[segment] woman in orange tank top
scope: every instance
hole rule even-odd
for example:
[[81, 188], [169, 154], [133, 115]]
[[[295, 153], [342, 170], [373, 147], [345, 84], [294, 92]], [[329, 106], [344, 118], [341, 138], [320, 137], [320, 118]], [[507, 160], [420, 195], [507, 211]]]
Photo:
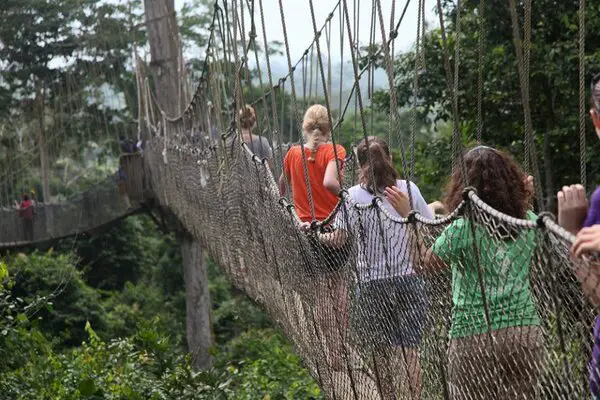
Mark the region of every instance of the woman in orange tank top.
[[[328, 108], [318, 104], [310, 107], [305, 113], [302, 126], [305, 145], [298, 145], [291, 147], [284, 159], [284, 170], [279, 180], [281, 194], [284, 195], [286, 190], [286, 177], [289, 184], [296, 211], [303, 224], [302, 229], [307, 229], [311, 221], [323, 221], [329, 216], [339, 201], [338, 195], [341, 189], [340, 179], [346, 152], [343, 146], [330, 144], [331, 130]], [[347, 365], [342, 356], [343, 346], [348, 320], [348, 292], [343, 270], [337, 271], [342, 265], [326, 272], [316, 274], [309, 274], [315, 295], [315, 315], [326, 343], [327, 362], [331, 370], [344, 371]], [[317, 258], [321, 262], [328, 264], [327, 257], [322, 256]], [[318, 268], [326, 271], [331, 265], [323, 265]]]
[[[339, 164], [339, 171], [342, 170], [346, 152], [343, 146], [329, 143], [331, 131], [327, 109], [321, 105], [313, 105], [306, 111], [303, 121], [303, 133], [305, 140], [305, 146], [299, 145], [291, 147], [284, 159], [284, 172], [290, 185], [297, 214], [303, 222], [322, 221], [332, 212], [339, 200], [338, 196], [341, 186], [338, 176], [338, 166], [336, 166], [336, 158]], [[286, 193], [285, 176], [282, 174], [279, 181], [282, 195]], [[308, 185], [307, 183], [302, 152], [306, 160], [306, 169], [308, 173]], [[309, 199], [309, 189], [312, 199], [312, 208]]]

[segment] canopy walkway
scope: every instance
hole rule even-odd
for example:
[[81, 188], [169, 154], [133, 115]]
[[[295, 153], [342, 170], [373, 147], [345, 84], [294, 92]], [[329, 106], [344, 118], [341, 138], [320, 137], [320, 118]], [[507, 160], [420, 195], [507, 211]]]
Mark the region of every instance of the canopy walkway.
[[[118, 182], [117, 178], [111, 177], [81, 193], [60, 204], [39, 204], [34, 207], [35, 214], [28, 228], [28, 221], [19, 215], [18, 210], [14, 208], [0, 208], [0, 249], [7, 248], [14, 248], [53, 243], [64, 238], [85, 234], [90, 234], [111, 226], [122, 219], [141, 211], [144, 194], [143, 171], [140, 155], [122, 155], [121, 165], [128, 179], [124, 182]], [[124, 196], [124, 192], [130, 193], [129, 198], [129, 204]]]
[[[315, 74], [320, 100], [333, 110], [330, 97], [333, 90], [323, 61], [330, 48], [321, 47], [336, 23], [347, 37], [350, 61], [354, 78], [352, 93], [331, 114], [334, 142], [340, 140], [338, 129], [353, 98], [359, 113], [358, 130], [368, 135], [360, 82], [381, 58], [390, 81], [390, 139], [397, 136], [406, 177], [414, 180], [414, 159], [410, 161], [397, 127], [398, 114], [390, 51], [404, 13], [385, 32], [380, 1], [374, 1], [372, 32], [381, 27], [381, 47], [361, 64], [347, 0], [339, 1], [321, 28], [316, 24], [312, 0], [309, 0], [315, 37], [297, 64], [290, 57], [283, 10], [281, 15], [289, 74], [276, 80], [272, 75], [268, 52], [266, 56], [267, 80], [258, 61], [257, 30], [267, 44], [262, 1], [232, 1], [233, 8], [216, 4], [203, 71], [191, 100], [180, 116], [169, 115], [158, 106], [142, 69], [138, 67], [140, 136], [145, 137], [141, 180], [148, 195], [175, 214], [189, 233], [199, 240], [236, 286], [260, 303], [290, 339], [309, 370], [330, 399], [447, 399], [588, 398], [587, 364], [591, 345], [590, 328], [595, 312], [582, 294], [567, 251], [573, 239], [545, 213], [532, 220], [520, 220], [501, 213], [483, 202], [474, 191], [466, 189], [463, 202], [442, 219], [429, 219], [417, 213], [401, 219], [391, 214], [378, 197], [370, 204], [355, 204], [343, 190], [338, 205], [326, 222], [314, 222], [308, 233], [303, 232], [292, 199], [281, 196], [277, 180], [282, 168], [284, 134], [282, 108], [288, 83], [293, 115], [289, 119], [299, 121], [304, 108], [318, 97], [308, 95], [308, 71]], [[34, 242], [87, 231], [128, 214], [115, 187], [93, 190], [71, 205], [40, 209], [38, 217], [46, 222], [36, 227]], [[451, 242], [446, 229], [457, 225], [470, 228], [467, 248], [458, 264], [475, 272], [476, 279], [456, 285], [451, 268], [427, 272], [424, 262], [428, 250], [441, 237]], [[368, 297], [370, 258], [382, 256], [389, 278], [404, 276], [407, 264], [413, 267], [422, 296], [410, 299], [389, 280], [379, 294], [394, 296], [395, 308]], [[261, 107], [260, 127], [276, 152], [273, 170], [240, 139], [238, 110], [246, 103]], [[348, 238], [345, 253], [333, 253], [315, 239], [317, 231], [333, 220], [344, 220]], [[448, 91], [454, 103], [454, 168], [462, 168], [457, 92], [459, 60], [456, 56], [454, 78], [448, 58]], [[386, 336], [392, 325], [406, 326], [418, 322], [421, 340], [411, 346], [401, 346]], [[456, 336], [451, 313], [457, 298], [467, 298], [486, 312], [479, 314], [469, 308], [463, 310], [464, 334]], [[535, 176], [537, 164], [526, 108], [526, 165]], [[1, 247], [23, 244], [23, 234], [16, 228], [2, 230]], [[491, 393], [488, 386], [466, 388], [460, 381], [465, 375], [496, 382]], [[351, 156], [341, 171], [347, 187], [355, 183], [355, 159]], [[0, 214], [3, 227], [20, 224], [13, 209]], [[243, 91], [257, 85], [270, 88], [255, 99]], [[295, 68], [302, 69], [302, 94], [296, 93]], [[254, 80], [250, 78], [249, 61], [255, 56], [258, 73]], [[419, 5], [418, 45], [425, 4], [423, 0]], [[521, 354], [524, 364], [510, 364], [510, 354]], [[456, 353], [470, 356], [469, 362], [456, 365]], [[522, 80], [523, 102], [528, 105], [527, 84]], [[525, 289], [530, 294], [532, 309], [527, 310], [529, 298], [519, 299]], [[519, 386], [505, 379], [506, 375], [519, 376]], [[418, 64], [415, 69], [415, 94], [418, 98]], [[519, 72], [528, 73], [520, 56]], [[517, 283], [511, 271], [526, 277]], [[531, 332], [515, 329], [519, 327], [536, 327]], [[517, 252], [509, 251], [509, 243], [516, 243]], [[502, 258], [502, 268], [496, 269], [498, 256]], [[516, 51], [523, 52], [520, 36]]]

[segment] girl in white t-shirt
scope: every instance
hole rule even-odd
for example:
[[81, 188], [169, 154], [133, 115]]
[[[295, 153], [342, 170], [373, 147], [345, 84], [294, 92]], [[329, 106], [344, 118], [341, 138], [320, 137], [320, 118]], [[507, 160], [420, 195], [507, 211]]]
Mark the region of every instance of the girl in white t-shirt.
[[[370, 137], [361, 142], [357, 149], [357, 156], [360, 167], [359, 183], [348, 190], [350, 200], [345, 211], [338, 214], [334, 224], [337, 229], [334, 233], [320, 235], [321, 243], [337, 248], [345, 243], [350, 233], [354, 235], [358, 250], [356, 259], [358, 280], [356, 284], [352, 326], [364, 350], [372, 351], [384, 398], [396, 399], [399, 380], [408, 381], [403, 398], [420, 399], [421, 377], [418, 349], [421, 339], [422, 325], [425, 318], [426, 298], [423, 280], [415, 274], [413, 269], [409, 229], [410, 225], [397, 223], [384, 216], [382, 210], [375, 207], [357, 208], [352, 204], [372, 204], [374, 197], [379, 194], [383, 199], [383, 205], [389, 213], [397, 217], [405, 217], [412, 211], [408, 199], [407, 181], [398, 179], [399, 175], [393, 165], [389, 148], [386, 142], [376, 137]], [[433, 218], [432, 213], [416, 185], [411, 182], [410, 186], [414, 209], [426, 217]], [[390, 191], [403, 194], [404, 204], [399, 214], [385, 198]]]

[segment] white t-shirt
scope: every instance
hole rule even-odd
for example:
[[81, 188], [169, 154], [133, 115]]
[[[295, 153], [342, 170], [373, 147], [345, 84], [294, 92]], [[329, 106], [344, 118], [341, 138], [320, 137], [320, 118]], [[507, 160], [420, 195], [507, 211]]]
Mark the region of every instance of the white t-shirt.
[[[346, 212], [338, 212], [334, 224], [334, 228], [347, 230], [354, 233], [358, 250], [357, 259], [358, 274], [361, 281], [367, 281], [414, 274], [408, 240], [411, 236], [406, 235], [406, 229], [412, 229], [412, 226], [395, 222], [386, 217], [384, 213], [374, 207], [361, 211], [352, 205], [357, 204], [371, 204], [374, 196], [358, 184], [348, 190], [350, 199], [346, 206]], [[427, 218], [434, 218], [427, 204], [416, 185], [411, 182], [411, 191], [414, 209]], [[383, 206], [394, 216], [401, 217], [384, 197]], [[398, 180], [396, 185], [403, 193], [408, 194], [406, 180]]]

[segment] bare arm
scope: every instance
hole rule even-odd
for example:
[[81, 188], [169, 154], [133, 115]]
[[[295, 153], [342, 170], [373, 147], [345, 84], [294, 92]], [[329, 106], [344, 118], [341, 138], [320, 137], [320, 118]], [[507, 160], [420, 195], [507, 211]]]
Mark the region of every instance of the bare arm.
[[286, 184], [284, 174], [284, 172], [282, 172], [279, 178], [279, 184], [280, 194], [281, 196], [285, 196], [286, 192]]
[[346, 242], [348, 238], [348, 233], [342, 229], [338, 229], [334, 231], [329, 233], [318, 233], [319, 242], [326, 246], [333, 248], [341, 248]]
[[575, 270], [575, 274], [582, 287], [583, 292], [596, 307], [600, 306], [600, 263], [596, 262], [591, 262], [579, 259], [586, 252], [600, 252], [600, 225], [595, 225], [588, 228], [583, 228], [579, 233], [571, 249], [572, 256], [575, 258], [573, 263]]
[[[415, 243], [413, 255], [423, 255], [420, 265], [415, 265], [415, 268], [421, 273], [433, 273], [447, 268], [446, 263], [430, 249], [425, 246], [422, 239], [414, 230], [409, 228], [408, 230], [412, 236], [413, 243]], [[402, 217], [407, 217], [410, 212], [410, 206], [408, 196], [400, 191], [397, 187], [387, 187], [384, 194], [389, 202]], [[418, 260], [418, 256], [412, 259]]]
[[428, 206], [431, 212], [434, 216], [438, 214], [446, 214], [446, 210], [444, 205], [439, 201], [435, 201], [429, 204], [428, 205]]
[[[447, 264], [437, 255], [430, 249], [425, 249], [425, 255], [423, 259], [421, 267], [422, 273], [435, 273], [443, 270], [448, 268]], [[419, 267], [417, 265], [417, 270]]]
[[324, 177], [323, 182], [323, 186], [330, 192], [337, 196], [341, 190], [341, 186], [338, 178], [336, 162], [337, 161], [333, 160], [328, 163]]

